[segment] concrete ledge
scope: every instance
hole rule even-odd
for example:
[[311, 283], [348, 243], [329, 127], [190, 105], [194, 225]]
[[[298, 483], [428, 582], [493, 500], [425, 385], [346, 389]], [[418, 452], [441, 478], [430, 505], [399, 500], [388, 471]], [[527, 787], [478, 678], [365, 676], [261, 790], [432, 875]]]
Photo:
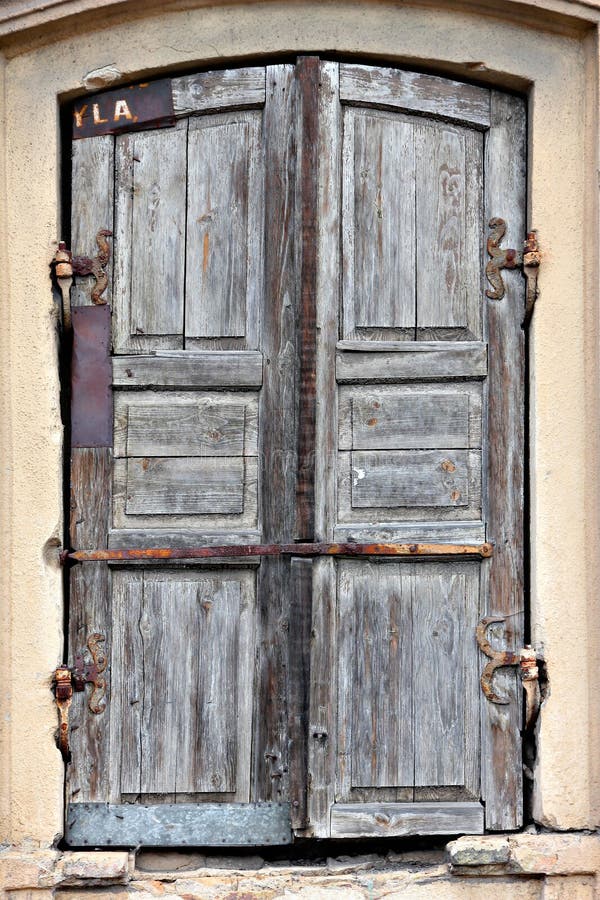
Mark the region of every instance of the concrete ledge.
[[61, 886], [72, 886], [95, 884], [106, 885], [127, 883], [132, 876], [134, 860], [133, 855], [126, 852], [75, 852], [7, 850], [0, 852], [0, 886], [4, 891], [31, 890]]
[[563, 875], [594, 875], [600, 872], [600, 834], [550, 834], [546, 833], [473, 837], [463, 837], [447, 845], [451, 871], [456, 874], [469, 876], [504, 875], [554, 876]]

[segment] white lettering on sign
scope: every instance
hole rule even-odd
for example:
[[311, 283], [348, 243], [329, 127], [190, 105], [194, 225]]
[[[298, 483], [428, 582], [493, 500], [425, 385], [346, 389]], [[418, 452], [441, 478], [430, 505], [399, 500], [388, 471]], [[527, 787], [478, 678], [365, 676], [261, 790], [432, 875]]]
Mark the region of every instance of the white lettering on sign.
[[126, 100], [117, 100], [115, 104], [114, 114], [113, 119], [116, 123], [122, 116], [128, 120], [133, 120], [133, 116], [130, 110]]
[[99, 105], [98, 103], [92, 104], [94, 124], [99, 125], [97, 124], [107, 123], [108, 119], [101, 117]]
[[75, 108], [74, 113], [76, 127], [81, 128], [83, 125], [83, 119], [84, 115], [88, 108], [87, 104], [86, 104], [80, 108], [82, 109], [76, 110]]

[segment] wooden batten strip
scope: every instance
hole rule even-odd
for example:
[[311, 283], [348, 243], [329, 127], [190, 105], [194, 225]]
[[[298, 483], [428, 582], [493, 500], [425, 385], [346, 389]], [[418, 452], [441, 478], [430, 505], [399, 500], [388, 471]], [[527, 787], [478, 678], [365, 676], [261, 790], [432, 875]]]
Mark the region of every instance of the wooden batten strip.
[[257, 388], [261, 386], [263, 378], [263, 358], [261, 353], [256, 351], [186, 351], [186, 356], [174, 354], [155, 356], [121, 356], [113, 358], [113, 383], [116, 388], [155, 387], [177, 388], [191, 390], [195, 389], [232, 387], [237, 388]]
[[247, 68], [207, 72], [175, 78], [171, 80], [174, 112], [177, 117], [196, 113], [261, 106], [265, 103], [266, 90], [265, 67], [251, 67]]
[[490, 128], [490, 93], [488, 89], [426, 74], [361, 65], [341, 64], [340, 69], [340, 97], [342, 102], [414, 112], [437, 118], [463, 123], [483, 129]]
[[432, 835], [483, 834], [484, 814], [482, 805], [477, 802], [401, 803], [383, 803], [333, 804], [331, 812], [331, 838], [390, 837], [408, 835]]

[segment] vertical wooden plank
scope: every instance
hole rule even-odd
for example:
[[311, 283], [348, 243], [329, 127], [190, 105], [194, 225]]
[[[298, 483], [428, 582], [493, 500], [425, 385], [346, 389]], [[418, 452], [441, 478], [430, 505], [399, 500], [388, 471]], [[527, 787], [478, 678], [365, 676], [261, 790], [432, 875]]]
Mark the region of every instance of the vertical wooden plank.
[[[343, 227], [344, 249], [344, 336], [351, 337], [357, 328], [394, 329], [396, 338], [413, 338], [415, 322], [415, 169], [414, 126], [390, 114], [347, 110], [344, 118]], [[374, 337], [382, 337], [381, 333], [375, 332]]]
[[[296, 162], [296, 113], [294, 67], [288, 64], [267, 67], [267, 95], [264, 123], [265, 167], [265, 287], [263, 349], [265, 364], [260, 403], [260, 442], [263, 539], [267, 542], [282, 542], [294, 535], [297, 446], [297, 351], [296, 328], [298, 281], [293, 236], [295, 224]], [[280, 800], [288, 796], [287, 772], [288, 764], [287, 664], [288, 660], [287, 637], [289, 625], [289, 559], [268, 558], [261, 561], [257, 585], [259, 609], [259, 649], [254, 751], [253, 800]]]
[[117, 138], [116, 185], [114, 325], [115, 330], [114, 345], [117, 351], [159, 348], [179, 348], [183, 346], [186, 184], [187, 121], [182, 121], [175, 128], [122, 135]]
[[465, 646], [467, 642], [465, 604], [465, 572], [449, 563], [433, 569], [427, 566], [414, 575], [413, 638], [414, 673], [413, 685], [415, 720], [415, 786], [433, 786], [464, 785], [465, 729]]
[[110, 758], [110, 781], [112, 802], [121, 802], [121, 793], [139, 795], [141, 791], [141, 772], [142, 762], [141, 751], [143, 696], [144, 689], [143, 644], [140, 624], [143, 608], [144, 574], [142, 570], [113, 572], [114, 637], [113, 642], [113, 683], [110, 712], [111, 718], [112, 750]]
[[308, 798], [307, 794], [309, 693], [310, 677], [310, 652], [313, 582], [313, 561], [309, 559], [291, 558], [291, 593], [289, 639], [289, 697], [290, 745], [289, 749], [290, 795], [293, 828], [299, 830], [308, 826]]
[[252, 228], [250, 208], [261, 201], [261, 193], [250, 181], [251, 157], [256, 155], [259, 135], [259, 113], [238, 113], [191, 120], [189, 128], [188, 159], [188, 190], [185, 337], [245, 337], [247, 328], [247, 296], [259, 286], [249, 283], [249, 269], [256, 241]]
[[[503, 270], [506, 292], [502, 301], [486, 300], [489, 347], [488, 488], [488, 539], [496, 543], [489, 574], [489, 601], [484, 613], [508, 616], [498, 645], [509, 650], [522, 646], [524, 587], [523, 555], [524, 445], [524, 333], [520, 326], [524, 307], [524, 282], [520, 272]], [[496, 690], [510, 699], [508, 705], [495, 705], [481, 697], [482, 733], [482, 792], [486, 807], [486, 827], [491, 830], [516, 829], [522, 823], [521, 692], [516, 672], [504, 670], [496, 673]], [[519, 247], [525, 233], [526, 161], [526, 113], [524, 100], [492, 91], [491, 107], [492, 125], [486, 137], [485, 158], [485, 198], [486, 220], [500, 216], [508, 223], [504, 247]]]
[[[72, 184], [73, 196], [71, 229], [73, 254], [93, 256], [97, 254], [96, 234], [101, 228], [113, 229], [113, 187], [114, 139], [111, 135], [77, 141], [73, 146]], [[106, 548], [110, 516], [110, 492], [112, 468], [112, 448], [77, 447], [71, 450], [70, 545], [81, 549]], [[110, 715], [106, 710], [99, 714], [92, 714], [84, 697], [78, 697], [70, 709], [70, 740], [73, 758], [67, 768], [66, 797], [71, 802], [106, 800], [110, 797], [109, 768], [109, 750], [111, 746]], [[92, 563], [88, 566], [75, 566], [70, 573], [69, 608], [69, 664], [73, 665], [75, 654], [85, 650], [88, 636], [96, 632], [105, 635], [104, 649], [110, 660], [112, 637], [112, 608], [110, 590], [110, 574], [105, 563]], [[74, 307], [92, 305], [91, 290], [96, 282], [91, 278], [77, 278], [70, 298]], [[109, 283], [104, 296], [110, 303], [113, 265], [108, 265]], [[106, 671], [107, 688], [106, 703], [110, 704], [112, 671]]]
[[311, 642], [309, 717], [309, 818], [315, 837], [330, 837], [330, 809], [335, 799], [335, 762], [337, 743], [337, 681], [336, 616], [336, 562], [332, 559], [314, 560]]
[[315, 444], [316, 414], [316, 351], [317, 228], [318, 160], [318, 101], [320, 70], [318, 57], [300, 57], [297, 64], [299, 152], [300, 166], [298, 178], [299, 204], [299, 259], [300, 281], [299, 312], [299, 410], [296, 500], [296, 540], [314, 540]]
[[198, 674], [198, 694], [196, 746], [194, 777], [188, 781], [188, 788], [177, 780], [177, 790], [195, 790], [205, 792], [236, 792], [238, 685], [238, 659], [241, 588], [239, 582], [225, 580], [221, 583], [214, 579], [198, 582], [195, 607], [199, 621], [195, 636], [193, 651], [198, 658], [198, 649], [202, 648]]
[[[113, 230], [114, 188], [114, 136], [106, 135], [72, 142], [72, 186], [73, 198], [71, 224], [71, 249], [75, 256], [95, 257], [98, 252], [96, 236], [100, 229]], [[92, 305], [91, 292], [96, 283], [92, 276], [85, 277], [77, 276], [71, 290], [71, 302], [73, 306]], [[107, 269], [108, 284], [102, 298], [110, 303], [112, 295], [112, 266], [113, 253]], [[109, 237], [109, 243], [112, 249], [114, 241]]]
[[317, 225], [317, 325], [315, 459], [315, 539], [319, 541], [332, 541], [336, 518], [336, 488], [335, 467], [338, 441], [337, 426], [338, 411], [335, 349], [340, 330], [339, 317], [341, 249], [340, 244], [341, 189], [341, 138], [342, 116], [339, 98], [339, 64], [330, 62], [321, 62], [319, 101]]
[[417, 125], [416, 143], [417, 149], [417, 335], [420, 340], [451, 339], [473, 339], [481, 336], [480, 264], [480, 247], [482, 220], [481, 195], [482, 161], [482, 137], [479, 133], [448, 125], [429, 122]]
[[352, 787], [388, 787], [412, 785], [414, 776], [414, 755], [413, 716], [416, 710], [419, 719], [420, 707], [411, 700], [414, 682], [413, 666], [412, 581], [398, 566], [359, 564], [354, 566], [353, 599], [355, 610], [355, 635], [353, 661], [351, 665], [353, 698]]

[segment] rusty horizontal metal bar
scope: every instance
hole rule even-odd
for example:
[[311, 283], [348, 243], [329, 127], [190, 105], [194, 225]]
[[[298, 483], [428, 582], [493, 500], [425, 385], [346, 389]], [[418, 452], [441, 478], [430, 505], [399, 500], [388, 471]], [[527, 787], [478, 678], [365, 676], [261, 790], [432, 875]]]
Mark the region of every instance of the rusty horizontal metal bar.
[[85, 550], [65, 552], [62, 556], [63, 562], [114, 561], [224, 558], [231, 557], [285, 556], [306, 557], [331, 556], [357, 556], [424, 557], [455, 556], [488, 558], [494, 553], [492, 543], [474, 544], [439, 544], [417, 543], [406, 544], [386, 543], [293, 543], [264, 545], [256, 544], [209, 546], [186, 548], [144, 548], [99, 550]]

